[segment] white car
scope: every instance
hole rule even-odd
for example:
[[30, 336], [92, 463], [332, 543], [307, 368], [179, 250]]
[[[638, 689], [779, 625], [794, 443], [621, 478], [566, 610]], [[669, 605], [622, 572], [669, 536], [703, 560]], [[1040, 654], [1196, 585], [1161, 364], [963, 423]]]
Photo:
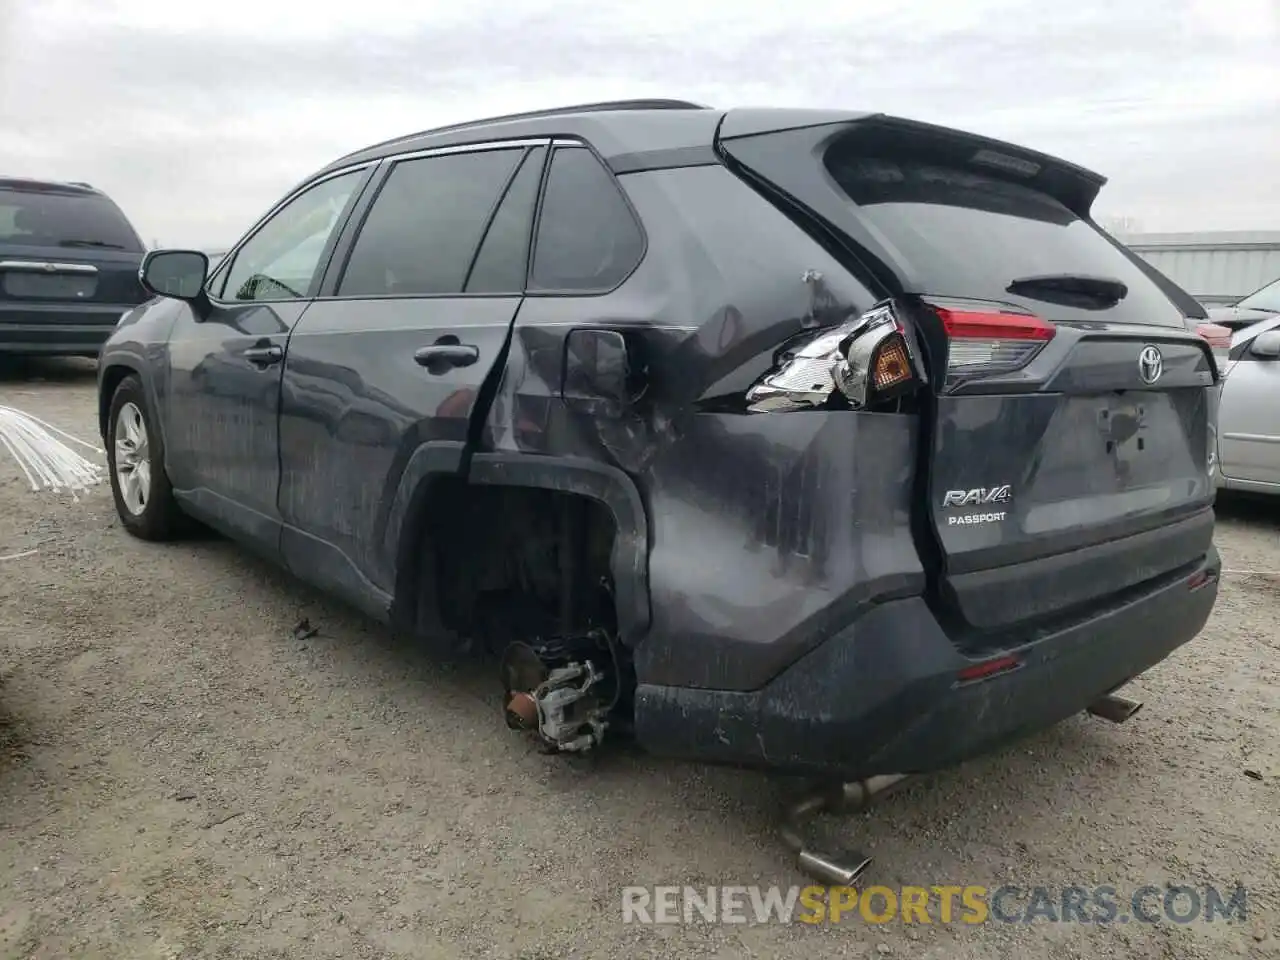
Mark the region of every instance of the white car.
[[1218, 487], [1264, 493], [1280, 494], [1280, 315], [1275, 315], [1232, 334], [1220, 399], [1217, 435], [1219, 468]]

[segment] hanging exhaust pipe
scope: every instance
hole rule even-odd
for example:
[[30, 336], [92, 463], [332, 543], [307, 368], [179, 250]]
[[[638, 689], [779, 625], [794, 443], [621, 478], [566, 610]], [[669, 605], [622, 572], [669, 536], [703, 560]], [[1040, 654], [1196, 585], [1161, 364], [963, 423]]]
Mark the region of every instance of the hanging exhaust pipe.
[[1110, 694], [1101, 698], [1088, 706], [1087, 712], [1092, 715], [1117, 724], [1122, 723], [1134, 716], [1143, 706], [1142, 702], [1114, 694]]
[[830, 886], [851, 886], [871, 866], [872, 858], [857, 851], [820, 851], [809, 847], [802, 833], [802, 827], [809, 820], [821, 813], [839, 813], [852, 812], [864, 808], [871, 800], [907, 779], [905, 774], [879, 776], [820, 789], [806, 796], [787, 809], [781, 830], [783, 841], [796, 853], [798, 866], [805, 874]]

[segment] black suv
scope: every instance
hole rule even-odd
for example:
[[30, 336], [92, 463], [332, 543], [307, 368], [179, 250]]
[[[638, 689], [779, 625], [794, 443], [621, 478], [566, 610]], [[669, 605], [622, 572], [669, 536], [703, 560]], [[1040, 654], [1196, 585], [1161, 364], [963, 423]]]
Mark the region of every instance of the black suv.
[[1087, 709], [1122, 720], [1138, 706], [1110, 694], [1199, 633], [1217, 597], [1211, 399], [1219, 375], [1208, 344], [1186, 327], [1204, 308], [1094, 224], [1089, 211], [1104, 178], [1053, 157], [966, 133], [873, 113], [716, 108], [663, 101], [581, 106], [481, 121], [404, 137], [345, 156], [301, 183], [244, 236], [210, 276], [199, 251], [152, 252], [143, 278], [160, 298], [132, 312], [105, 347], [100, 374], [101, 422], [120, 519], [138, 537], [165, 539], [196, 517], [425, 643], [489, 650], [501, 665], [506, 720], [554, 751], [586, 751], [615, 729], [662, 753], [839, 780], [911, 774], [941, 767]]
[[144, 252], [142, 241], [118, 206], [104, 193], [86, 184], [0, 177], [0, 354], [27, 354], [95, 356], [124, 312], [148, 299], [138, 275]]

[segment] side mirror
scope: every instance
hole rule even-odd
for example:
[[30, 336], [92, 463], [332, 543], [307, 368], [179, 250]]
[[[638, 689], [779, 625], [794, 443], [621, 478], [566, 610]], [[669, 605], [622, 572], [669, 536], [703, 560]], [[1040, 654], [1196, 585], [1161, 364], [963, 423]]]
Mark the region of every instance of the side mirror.
[[618, 331], [595, 329], [574, 329], [567, 335], [562, 398], [569, 407], [582, 412], [616, 418], [622, 416], [631, 406], [634, 394], [632, 359], [624, 335]]
[[1273, 330], [1259, 334], [1252, 342], [1249, 351], [1252, 356], [1268, 360], [1280, 358], [1280, 330]]
[[188, 250], [159, 250], [147, 253], [142, 263], [139, 276], [144, 288], [152, 294], [191, 302], [200, 302], [204, 296], [203, 291], [209, 268], [209, 260], [203, 252]]

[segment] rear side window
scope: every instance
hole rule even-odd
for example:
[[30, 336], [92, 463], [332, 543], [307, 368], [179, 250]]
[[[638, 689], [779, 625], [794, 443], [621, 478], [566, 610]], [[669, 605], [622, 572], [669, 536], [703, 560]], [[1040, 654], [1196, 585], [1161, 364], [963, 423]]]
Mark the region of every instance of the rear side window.
[[637, 221], [609, 171], [585, 147], [558, 148], [552, 156], [540, 215], [529, 290], [584, 293], [605, 292], [617, 286], [637, 265], [644, 252], [644, 238]]
[[[1183, 327], [1183, 314], [1143, 271], [1101, 233], [1047, 194], [1006, 178], [951, 163], [934, 163], [919, 157], [870, 156], [842, 151], [838, 143], [827, 155], [826, 167], [839, 187], [859, 208], [859, 213], [902, 255], [931, 295], [1013, 302], [1068, 320], [1098, 319]], [[1096, 277], [1122, 281], [1129, 291], [1120, 302], [1095, 309], [1013, 295], [1006, 289], [1014, 280], [1049, 275]]]
[[519, 148], [441, 155], [397, 162], [378, 194], [356, 240], [336, 294], [345, 297], [445, 295], [461, 293], [472, 260], [492, 212], [523, 153]]
[[99, 194], [53, 188], [0, 188], [0, 242], [30, 246], [92, 249], [97, 248], [141, 252], [143, 247], [136, 233], [121, 211], [111, 200]]
[[524, 291], [530, 237], [546, 150], [539, 146], [526, 156], [496, 211], [471, 269], [465, 292], [481, 294], [518, 293]]

